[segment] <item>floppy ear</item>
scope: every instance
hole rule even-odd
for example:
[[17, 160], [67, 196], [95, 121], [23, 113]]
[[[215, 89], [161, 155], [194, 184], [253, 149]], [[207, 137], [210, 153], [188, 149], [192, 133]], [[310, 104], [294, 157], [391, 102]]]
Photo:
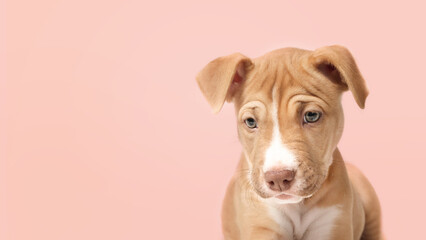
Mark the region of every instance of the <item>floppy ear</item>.
[[237, 89], [245, 79], [247, 69], [252, 65], [252, 61], [245, 56], [239, 53], [235, 53], [231, 55], [218, 58], [212, 61], [205, 66], [196, 77], [199, 86], [203, 94], [213, 109], [215, 113], [220, 111], [225, 101], [231, 101]]
[[345, 90], [349, 89], [352, 93], [359, 107], [363, 109], [365, 106], [366, 99], [369, 93], [364, 80], [358, 68], [352, 55], [345, 47], [337, 45], [322, 47], [313, 52], [310, 60], [319, 71], [334, 82], [343, 86]]

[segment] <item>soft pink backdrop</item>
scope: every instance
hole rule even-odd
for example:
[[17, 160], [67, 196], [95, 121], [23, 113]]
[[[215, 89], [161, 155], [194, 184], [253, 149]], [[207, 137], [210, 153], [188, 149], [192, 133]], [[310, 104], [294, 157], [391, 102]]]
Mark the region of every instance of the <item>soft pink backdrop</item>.
[[233, 107], [227, 104], [219, 115], [212, 115], [195, 82], [196, 73], [213, 58], [239, 51], [253, 58], [276, 48], [291, 46], [313, 49], [325, 45], [338, 43], [346, 46], [352, 51], [367, 82], [371, 93], [365, 110], [359, 110], [348, 92], [343, 99], [346, 116], [345, 132], [339, 146], [345, 158], [360, 167], [375, 186], [383, 207], [384, 227], [388, 239], [419, 239], [424, 236], [426, 162], [425, 151], [426, 86], [425, 71], [426, 38], [424, 33], [426, 18], [422, 1], [292, 1], [93, 1], [71, 0], [29, 1], [9, 0], [0, 4], [1, 39], [0, 72], [0, 240], [107, 239], [221, 239], [220, 216], [221, 201], [226, 185], [234, 170], [241, 150], [236, 135]]

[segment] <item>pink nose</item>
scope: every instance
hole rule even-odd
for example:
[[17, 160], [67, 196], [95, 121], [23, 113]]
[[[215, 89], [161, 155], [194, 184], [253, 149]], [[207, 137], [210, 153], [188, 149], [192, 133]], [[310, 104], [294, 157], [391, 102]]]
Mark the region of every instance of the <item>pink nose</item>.
[[279, 170], [277, 171], [267, 171], [265, 174], [265, 180], [269, 188], [274, 191], [284, 191], [289, 189], [290, 188], [293, 181], [295, 175], [295, 171], [289, 170]]

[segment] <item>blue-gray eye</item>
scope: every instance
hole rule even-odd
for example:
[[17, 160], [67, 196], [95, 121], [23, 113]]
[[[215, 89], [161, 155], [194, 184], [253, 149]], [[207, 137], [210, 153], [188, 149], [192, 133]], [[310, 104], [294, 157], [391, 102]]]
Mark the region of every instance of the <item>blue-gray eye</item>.
[[304, 114], [304, 123], [312, 123], [316, 122], [320, 119], [321, 115], [321, 113], [319, 112], [313, 111], [309, 111]]
[[245, 121], [245, 123], [248, 127], [252, 129], [257, 128], [257, 123], [255, 119], [251, 118], [247, 118]]

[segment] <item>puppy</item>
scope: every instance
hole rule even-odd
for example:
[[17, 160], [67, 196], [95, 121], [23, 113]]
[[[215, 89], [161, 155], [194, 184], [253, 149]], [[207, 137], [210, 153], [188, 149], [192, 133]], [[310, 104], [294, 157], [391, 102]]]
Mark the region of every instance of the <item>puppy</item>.
[[239, 53], [215, 59], [206, 66], [197, 76], [197, 81], [202, 92], [215, 112], [219, 112], [225, 101], [234, 102], [237, 119], [238, 134], [243, 150], [237, 169], [228, 187], [223, 204], [222, 218], [224, 238], [228, 240], [246, 239], [315, 240], [383, 239], [381, 228], [381, 213], [379, 201], [373, 187], [361, 172], [353, 166], [344, 162], [337, 146], [342, 134], [344, 121], [341, 100], [342, 93], [349, 89], [360, 108], [364, 108], [368, 91], [366, 85], [350, 52], [345, 47], [334, 45], [311, 51], [293, 48], [278, 49], [256, 59], [251, 59]]

